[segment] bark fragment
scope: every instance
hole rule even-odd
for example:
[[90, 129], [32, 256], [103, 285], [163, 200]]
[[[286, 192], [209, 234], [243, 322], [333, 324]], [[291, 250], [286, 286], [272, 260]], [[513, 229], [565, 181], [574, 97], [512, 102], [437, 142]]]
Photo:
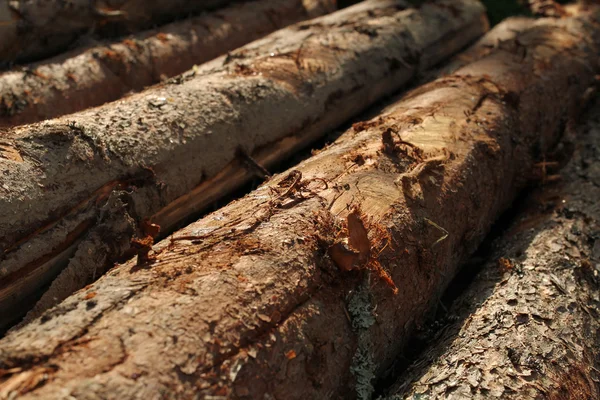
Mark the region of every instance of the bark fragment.
[[600, 208], [598, 204], [600, 192], [600, 104], [597, 103], [578, 132], [578, 152], [562, 175], [561, 183], [537, 190], [529, 196], [514, 224], [494, 245], [495, 250], [477, 278], [449, 311], [459, 321], [445, 326], [444, 333], [415, 363], [413, 368], [399, 379], [388, 398], [393, 399], [512, 399], [600, 399], [600, 299], [599, 295], [600, 243]]
[[3, 171], [0, 202], [0, 242], [2, 267], [0, 275], [0, 320], [5, 320], [8, 309], [18, 316], [14, 306], [54, 278], [68, 260], [79, 279], [64, 278], [43, 302], [42, 310], [69, 294], [100, 273], [118, 257], [131, 255], [131, 241], [138, 232], [138, 224], [146, 219], [160, 226], [162, 232], [169, 232], [182, 221], [249, 180], [261, 167], [251, 168], [253, 159], [265, 168], [293, 153], [383, 97], [475, 38], [488, 27], [483, 8], [476, 0], [447, 0], [407, 10], [401, 0], [371, 0], [333, 14], [289, 27], [146, 91], [105, 106], [37, 124], [13, 128], [2, 134], [0, 167]]
[[[366, 398], [373, 393], [372, 382], [395, 358], [406, 340], [451, 279], [459, 263], [475, 249], [499, 213], [510, 204], [534, 162], [536, 154], [552, 146], [560, 134], [559, 125], [595, 78], [600, 35], [597, 19], [599, 8], [575, 13], [576, 17], [553, 21], [543, 28], [535, 27], [518, 36], [519, 45], [503, 47], [447, 76], [412, 92], [372, 120], [356, 125], [330, 146], [290, 171], [276, 176], [254, 192], [191, 225], [154, 247], [156, 261], [141, 269], [134, 260], [121, 265], [30, 324], [0, 340], [0, 367], [6, 370], [0, 390], [13, 386], [28, 376], [40, 377], [41, 368], [52, 369], [38, 386], [27, 388], [24, 398], [55, 398], [66, 393], [76, 398], [135, 398], [159, 392], [174, 398], [221, 396], [233, 398]], [[358, 224], [368, 230], [369, 256], [375, 257], [399, 288], [397, 295], [375, 275], [370, 281], [369, 269], [342, 270], [326, 255], [329, 249], [350, 236]], [[358, 253], [368, 253], [358, 236], [347, 243]], [[357, 220], [349, 223], [348, 215], [354, 213]]]
[[195, 65], [203, 63], [290, 24], [323, 15], [334, 10], [335, 0], [284, 0], [280, 1], [258, 0], [235, 5], [203, 15], [180, 21], [118, 41], [96, 45], [73, 51], [22, 69], [6, 72], [0, 75], [0, 126], [6, 126], [36, 122], [85, 109], [118, 99], [130, 91], [137, 91], [184, 72]]

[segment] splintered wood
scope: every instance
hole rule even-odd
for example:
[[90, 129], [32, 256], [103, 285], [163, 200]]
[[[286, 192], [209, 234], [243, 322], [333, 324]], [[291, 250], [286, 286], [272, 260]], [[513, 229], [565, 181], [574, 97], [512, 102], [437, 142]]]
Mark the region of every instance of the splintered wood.
[[146, 237], [139, 225], [145, 220], [160, 226], [163, 235], [256, 176], [263, 178], [267, 168], [323, 135], [479, 36], [488, 27], [483, 8], [477, 0], [446, 0], [413, 8], [402, 0], [371, 0], [332, 14], [288, 27], [145, 91], [110, 104], [46, 122], [9, 129], [1, 133], [0, 168], [3, 172], [0, 201], [0, 327], [26, 310], [23, 303], [65, 270], [30, 316], [35, 316], [99, 276], [117, 260], [134, 254], [140, 243], [131, 241]]
[[[275, 176], [255, 191], [192, 224], [154, 246], [151, 261], [139, 266], [135, 259], [118, 266], [30, 324], [12, 332], [0, 341], [1, 392], [20, 391], [22, 399], [71, 397], [80, 398], [149, 397], [158, 392], [170, 398], [212, 397], [237, 398], [372, 398], [375, 382], [397, 357], [414, 328], [421, 324], [463, 261], [474, 251], [492, 224], [524, 184], [535, 161], [549, 150], [560, 136], [560, 122], [570, 118], [597, 72], [600, 41], [599, 8], [571, 9], [572, 17], [539, 23], [452, 74], [416, 89], [369, 121], [355, 125], [331, 145], [286, 173]], [[367, 267], [373, 259], [390, 278], [389, 283], [376, 268]], [[36, 384], [18, 385], [25, 380]]]
[[[350, 271], [358, 269], [370, 269], [376, 271], [382, 280], [389, 285], [395, 295], [398, 293], [398, 289], [386, 270], [382, 268], [378, 260], [382, 252], [391, 246], [392, 239], [386, 229], [376, 224], [366, 222], [365, 217], [355, 205], [348, 214], [346, 220], [345, 227], [342, 232], [347, 237], [342, 240], [336, 240], [328, 249], [328, 253], [332, 261], [341, 269], [345, 271]], [[370, 236], [377, 242], [372, 244], [369, 238], [369, 230], [379, 228], [379, 232]]]

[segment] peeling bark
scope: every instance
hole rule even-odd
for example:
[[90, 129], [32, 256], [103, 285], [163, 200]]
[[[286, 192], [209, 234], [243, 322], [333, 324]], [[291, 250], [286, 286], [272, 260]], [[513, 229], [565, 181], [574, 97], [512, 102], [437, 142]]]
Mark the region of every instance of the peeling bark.
[[137, 91], [184, 72], [195, 65], [203, 63], [290, 24], [334, 11], [335, 0], [260, 0], [246, 2], [207, 14], [177, 22], [118, 41], [76, 50], [19, 70], [6, 72], [0, 75], [0, 126], [6, 126], [36, 122], [100, 105], [117, 99], [131, 91]]
[[597, 103], [577, 137], [579, 151], [563, 173], [561, 183], [537, 190], [529, 196], [515, 223], [494, 245], [496, 249], [474, 282], [449, 311], [458, 321], [444, 327], [443, 334], [415, 363], [412, 369], [398, 380], [389, 399], [520, 399], [600, 399], [600, 283], [598, 273], [600, 266], [600, 204], [600, 103]]
[[221, 7], [233, 2], [232, 0], [172, 0], [168, 1], [160, 0], [0, 0], [0, 61], [25, 62], [46, 57], [64, 50], [86, 34], [93, 32], [98, 36], [112, 36], [130, 33], [168, 22], [176, 18]]
[[329, 147], [298, 165], [296, 169], [274, 177], [251, 194], [209, 215], [156, 245], [148, 263], [126, 262], [20, 330], [12, 331], [0, 343], [0, 366], [5, 370], [0, 390], [22, 392], [22, 398], [143, 398], [159, 393], [171, 398], [222, 396], [229, 398], [368, 398], [372, 393], [372, 379], [387, 368], [454, 274], [459, 264], [476, 248], [499, 213], [508, 206], [524, 182], [537, 154], [553, 146], [560, 134], [560, 121], [567, 117], [595, 77], [600, 39], [599, 8], [520, 33], [517, 42], [508, 43], [451, 75], [417, 89], [382, 112], [378, 118], [355, 125]]
[[142, 254], [150, 241], [143, 228], [157, 223], [164, 234], [208, 205], [256, 176], [264, 177], [264, 169], [305, 146], [391, 92], [477, 37], [488, 27], [483, 8], [477, 0], [447, 0], [421, 7], [404, 9], [404, 1], [374, 0], [316, 19], [289, 27], [146, 91], [105, 106], [34, 125], [13, 128], [2, 135], [0, 165], [2, 174], [0, 205], [0, 247], [2, 251], [0, 278], [0, 320], [6, 320], [8, 310], [17, 315], [16, 305], [54, 278], [68, 261], [71, 276], [56, 284], [59, 288], [43, 300], [43, 310], [100, 275], [117, 257], [132, 255], [134, 234], [139, 236], [134, 244]]

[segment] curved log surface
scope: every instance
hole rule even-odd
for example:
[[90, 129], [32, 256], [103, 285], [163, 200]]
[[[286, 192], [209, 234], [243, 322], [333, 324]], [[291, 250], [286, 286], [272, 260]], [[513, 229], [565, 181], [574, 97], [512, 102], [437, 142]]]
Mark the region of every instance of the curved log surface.
[[332, 12], [335, 8], [335, 0], [258, 0], [246, 2], [140, 33], [115, 42], [103, 43], [72, 51], [42, 62], [0, 74], [0, 126], [9, 126], [41, 121], [103, 104], [117, 99], [132, 91], [137, 91], [189, 70], [195, 65], [200, 64], [291, 24]]
[[158, 394], [172, 398], [219, 396], [229, 398], [370, 398], [373, 381], [395, 359], [415, 326], [421, 323], [460, 265], [478, 245], [497, 216], [506, 208], [526, 181], [537, 156], [554, 146], [561, 133], [560, 122], [572, 116], [599, 68], [597, 55], [600, 45], [599, 8], [574, 9], [572, 18], [546, 21], [446, 77], [418, 88], [382, 112], [378, 118], [357, 124], [327, 148], [290, 171], [272, 178], [256, 191], [189, 226], [155, 246], [152, 253], [114, 268], [97, 282], [74, 295], [27, 326], [12, 332], [0, 342], [0, 365], [4, 370], [0, 391], [21, 393], [23, 398], [143, 398]]
[[495, 242], [493, 255], [474, 282], [449, 311], [460, 322], [450, 324], [443, 329], [444, 334], [415, 363], [413, 368], [398, 380], [388, 399], [441, 398], [450, 400], [469, 399], [592, 399], [600, 398], [600, 308], [598, 269], [600, 265], [600, 209], [597, 202], [600, 197], [600, 104], [596, 104], [577, 134], [578, 151], [558, 183], [536, 191], [528, 196], [517, 220], [505, 234]]
[[477, 0], [448, 0], [414, 9], [399, 0], [371, 0], [333, 14], [291, 26], [150, 89], [114, 103], [42, 123], [17, 127], [2, 133], [0, 141], [1, 196], [0, 201], [0, 321], [19, 314], [14, 307], [54, 279], [63, 268], [74, 270], [76, 275], [65, 279], [68, 285], [46, 297], [43, 308], [60, 300], [100, 275], [118, 259], [153, 243], [148, 221], [159, 226], [164, 234], [172, 229], [257, 175], [264, 178], [265, 171], [255, 161], [267, 167], [314, 141], [386, 95], [402, 87], [414, 77], [479, 36], [488, 27], [483, 8]]
[[83, 36], [93, 31], [97, 36], [111, 36], [127, 34], [168, 22], [176, 18], [185, 17], [195, 13], [216, 9], [233, 2], [232, 0], [109, 0], [101, 1], [79, 0], [0, 0], [0, 59], [1, 63], [14, 62], [28, 62], [47, 57], [65, 50]]

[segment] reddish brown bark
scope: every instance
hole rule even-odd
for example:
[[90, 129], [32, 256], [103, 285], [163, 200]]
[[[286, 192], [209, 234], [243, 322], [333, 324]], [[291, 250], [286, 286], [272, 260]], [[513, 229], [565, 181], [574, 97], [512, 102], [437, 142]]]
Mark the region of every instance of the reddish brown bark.
[[290, 24], [323, 15], [334, 10], [335, 0], [257, 0], [243, 3], [186, 20], [177, 22], [118, 41], [76, 50], [22, 69], [0, 74], [0, 127], [35, 122], [82, 110], [118, 99], [130, 91], [136, 91], [186, 71], [195, 65], [203, 63]]
[[163, 234], [255, 176], [265, 176], [252, 157], [267, 167], [295, 152], [402, 85], [474, 39], [488, 27], [483, 8], [477, 0], [446, 0], [406, 10], [404, 0], [374, 0], [316, 19], [286, 28], [146, 91], [104, 106], [38, 124], [13, 128], [2, 135], [0, 163], [2, 174], [0, 205], [0, 245], [2, 249], [0, 277], [0, 317], [21, 304], [23, 300], [51, 281], [66, 266], [71, 272], [43, 302], [47, 307], [98, 277], [116, 258], [133, 254], [132, 238], [145, 238], [145, 219], [160, 226]]
[[530, 399], [571, 400], [600, 398], [600, 322], [598, 270], [600, 266], [600, 209], [597, 202], [600, 197], [600, 123], [600, 104], [596, 104], [577, 134], [578, 151], [558, 183], [533, 192], [524, 200], [512, 226], [494, 244], [494, 250], [477, 278], [448, 312], [457, 322], [445, 324], [441, 334], [407, 373], [400, 377], [390, 392], [388, 399], [440, 398], [447, 399]]
[[493, 27], [493, 29], [464, 51], [458, 54], [438, 69], [431, 72], [433, 74], [440, 75], [452, 73], [461, 67], [469, 63], [479, 59], [494, 51], [505, 43], [513, 41], [517, 35], [537, 24], [545, 25], [545, 20], [534, 21], [530, 18], [524, 17], [509, 17]]
[[[496, 217], [508, 206], [524, 182], [537, 154], [553, 146], [560, 134], [560, 121], [569, 117], [599, 69], [597, 55], [600, 45], [599, 8], [562, 20], [548, 20], [450, 75], [411, 92], [370, 121], [357, 124], [326, 149], [286, 173], [276, 176], [256, 191], [193, 224], [155, 246], [152, 264], [125, 263], [27, 326], [8, 335], [0, 343], [0, 365], [7, 371], [0, 389], [24, 392], [23, 398], [53, 398], [67, 394], [75, 397], [126, 398], [145, 397], [158, 393], [174, 398], [221, 396], [232, 398], [370, 398], [374, 378], [389, 366], [466, 257], [475, 249]], [[399, 291], [395, 295], [390, 276]]]
[[0, 59], [4, 62], [13, 61], [20, 62], [43, 58], [61, 51], [92, 30], [99, 36], [112, 36], [149, 28], [157, 24], [161, 24], [178, 17], [185, 17], [192, 13], [196, 13], [217, 8], [233, 2], [232, 0], [168, 0], [101, 0], [97, 1], [83, 0], [1, 0], [0, 5]]

